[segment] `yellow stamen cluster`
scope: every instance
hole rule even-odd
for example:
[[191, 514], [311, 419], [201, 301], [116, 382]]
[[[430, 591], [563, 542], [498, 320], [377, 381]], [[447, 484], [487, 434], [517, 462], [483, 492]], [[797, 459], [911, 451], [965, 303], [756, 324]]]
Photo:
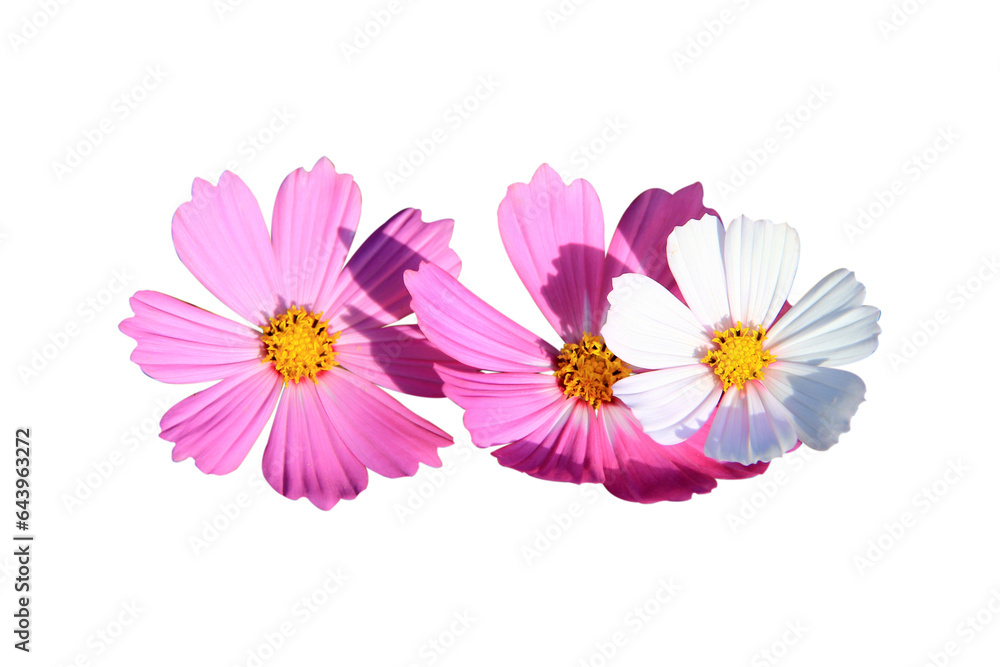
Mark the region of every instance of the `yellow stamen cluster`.
[[745, 383], [751, 379], [760, 380], [764, 377], [763, 370], [777, 358], [770, 352], [763, 350], [762, 345], [766, 338], [764, 326], [760, 326], [755, 330], [743, 327], [741, 322], [723, 332], [715, 331], [713, 341], [719, 348], [711, 351], [700, 361], [714, 368], [714, 372], [722, 380], [725, 390], [734, 385], [741, 391]]
[[603, 403], [612, 401], [613, 393], [611, 387], [617, 381], [630, 375], [630, 369], [608, 349], [600, 335], [594, 336], [585, 333], [579, 344], [568, 343], [563, 346], [557, 360], [559, 366], [555, 373], [563, 388], [565, 395], [579, 397], [596, 409]]
[[313, 313], [293, 305], [285, 314], [270, 318], [270, 325], [264, 328], [261, 339], [266, 349], [265, 363], [273, 363], [275, 368], [284, 378], [284, 383], [297, 382], [305, 375], [316, 382], [316, 373], [339, 365], [335, 358], [337, 353], [334, 349], [334, 345], [340, 336], [340, 332], [328, 333], [327, 322], [322, 319], [323, 312]]

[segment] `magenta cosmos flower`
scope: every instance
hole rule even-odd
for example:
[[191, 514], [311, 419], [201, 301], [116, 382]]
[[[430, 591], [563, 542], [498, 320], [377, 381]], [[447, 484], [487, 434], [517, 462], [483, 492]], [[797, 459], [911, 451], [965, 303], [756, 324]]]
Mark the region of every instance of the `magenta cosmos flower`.
[[173, 460], [192, 458], [203, 473], [226, 474], [239, 467], [277, 405], [276, 414], [263, 457], [263, 474], [273, 488], [292, 500], [305, 496], [319, 508], [329, 509], [342, 499], [352, 499], [366, 487], [369, 469], [386, 477], [413, 476], [421, 463], [440, 467], [438, 448], [453, 442], [447, 434], [415, 414], [375, 385], [423, 396], [443, 396], [434, 363], [445, 359], [413, 325], [388, 326], [411, 312], [402, 272], [426, 262], [437, 264], [446, 275], [457, 275], [461, 263], [449, 245], [453, 221], [422, 222], [419, 210], [403, 209], [372, 234], [345, 264], [360, 217], [361, 195], [351, 176], [338, 173], [325, 157], [310, 171], [299, 169], [284, 179], [275, 201], [270, 238], [257, 200], [238, 176], [225, 171], [216, 187], [201, 179], [194, 180], [192, 200], [179, 207], [172, 221], [173, 243], [182, 262], [212, 294], [253, 326], [238, 323], [155, 291], [139, 291], [130, 299], [135, 316], [122, 322], [119, 328], [138, 343], [131, 357], [149, 377], [168, 383], [219, 382], [175, 404], [161, 419], [161, 437], [174, 443]]
[[405, 275], [419, 325], [429, 340], [450, 356], [473, 369], [442, 368], [445, 394], [465, 410], [464, 421], [478, 447], [503, 446], [492, 452], [501, 464], [542, 479], [579, 483], [603, 483], [611, 493], [626, 500], [646, 503], [686, 499], [714, 488], [718, 478], [744, 478], [763, 473], [767, 464], [749, 466], [715, 461], [702, 454], [707, 427], [686, 441], [669, 446], [659, 445], [646, 435], [628, 407], [613, 394], [615, 381], [643, 370], [625, 365], [606, 346], [598, 333], [604, 322], [612, 279], [625, 272], [643, 273], [674, 292], [677, 288], [665, 260], [666, 239], [676, 226], [714, 212], [702, 206], [703, 187], [696, 183], [674, 194], [654, 189], [642, 193], [626, 210], [605, 253], [603, 213], [597, 194], [586, 180], [578, 180], [567, 186], [553, 169], [543, 164], [528, 184], [512, 184], [498, 212], [501, 238], [519, 277], [564, 344], [558, 349], [487, 305], [441, 268], [427, 264]]

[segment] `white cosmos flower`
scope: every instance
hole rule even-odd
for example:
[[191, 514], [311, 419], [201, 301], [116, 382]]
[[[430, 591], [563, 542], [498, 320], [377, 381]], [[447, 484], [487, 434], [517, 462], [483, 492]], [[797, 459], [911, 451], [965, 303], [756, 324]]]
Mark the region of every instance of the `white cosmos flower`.
[[799, 238], [791, 226], [743, 217], [724, 229], [719, 219], [707, 217], [674, 229], [667, 242], [667, 260], [687, 307], [654, 279], [634, 273], [615, 278], [609, 298], [611, 306], [602, 334], [609, 348], [628, 364], [651, 370], [617, 381], [614, 395], [626, 402], [652, 439], [666, 446], [687, 440], [718, 410], [705, 444], [705, 454], [718, 460], [747, 464], [774, 459], [793, 448], [797, 440], [815, 449], [826, 450], [838, 441], [864, 398], [865, 384], [856, 374], [829, 367], [857, 361], [871, 354], [877, 347], [879, 309], [863, 304], [866, 289], [844, 268], [825, 276], [776, 322], [790, 290], [799, 260]]

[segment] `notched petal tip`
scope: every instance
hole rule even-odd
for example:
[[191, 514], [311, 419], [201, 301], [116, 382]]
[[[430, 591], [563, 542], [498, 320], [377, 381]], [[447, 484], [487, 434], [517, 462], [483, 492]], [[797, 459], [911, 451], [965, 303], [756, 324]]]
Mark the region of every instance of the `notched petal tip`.
[[[336, 169], [334, 163], [326, 156], [321, 156], [314, 165], [311, 171], [324, 170], [331, 170], [336, 173]], [[339, 174], [343, 176], [350, 176], [350, 174]]]

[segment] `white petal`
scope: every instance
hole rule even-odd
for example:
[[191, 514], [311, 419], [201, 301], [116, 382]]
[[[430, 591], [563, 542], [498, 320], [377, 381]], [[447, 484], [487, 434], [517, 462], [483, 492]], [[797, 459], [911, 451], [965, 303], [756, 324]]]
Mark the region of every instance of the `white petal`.
[[767, 389], [758, 382], [752, 381], [747, 383], [742, 391], [732, 387], [724, 395], [705, 443], [705, 455], [720, 461], [730, 461], [748, 465], [761, 461], [769, 461], [780, 456], [794, 447], [797, 440], [796, 433], [787, 411]]
[[636, 374], [619, 381], [613, 387], [614, 395], [622, 400], [631, 410], [642, 425], [645, 432], [655, 441], [664, 445], [676, 444], [689, 438], [701, 428], [709, 418], [722, 393], [721, 386], [709, 367], [703, 363], [665, 369]]
[[609, 349], [626, 362], [642, 368], [657, 369], [688, 365], [701, 359], [711, 347], [711, 332], [697, 321], [691, 311], [659, 283], [645, 275], [630, 273], [613, 279], [613, 288], [608, 297], [610, 305], [606, 323], [601, 332]]
[[828, 318], [799, 335], [785, 338], [779, 345], [772, 345], [768, 348], [781, 360], [818, 365], [836, 366], [863, 359], [874, 352], [878, 344], [878, 336], [881, 331], [878, 322], [880, 311], [872, 306], [862, 306], [833, 314]]
[[865, 296], [865, 287], [855, 279], [853, 273], [841, 268], [822, 279], [778, 321], [768, 333], [764, 346], [780, 360], [812, 364], [839, 365], [862, 359], [870, 355], [877, 347], [877, 337], [882, 332], [877, 322], [881, 311], [871, 306], [861, 306]]
[[762, 325], [766, 328], [770, 326], [787, 299], [797, 268], [799, 256], [799, 238], [797, 232], [786, 224], [777, 225], [768, 220], [752, 221], [744, 216], [731, 223], [726, 231], [725, 244], [725, 263], [731, 319], [753, 328]]
[[667, 258], [670, 269], [689, 307], [700, 322], [717, 330], [723, 330], [731, 326], [723, 254], [725, 231], [720, 220], [713, 217], [707, 216], [699, 220], [689, 222], [673, 231], [667, 239]]
[[840, 435], [850, 430], [850, 420], [864, 399], [865, 389], [864, 381], [852, 373], [838, 369], [791, 362], [778, 361], [767, 367], [762, 383], [784, 407], [795, 428], [799, 440], [814, 449], [826, 450], [838, 441]]

